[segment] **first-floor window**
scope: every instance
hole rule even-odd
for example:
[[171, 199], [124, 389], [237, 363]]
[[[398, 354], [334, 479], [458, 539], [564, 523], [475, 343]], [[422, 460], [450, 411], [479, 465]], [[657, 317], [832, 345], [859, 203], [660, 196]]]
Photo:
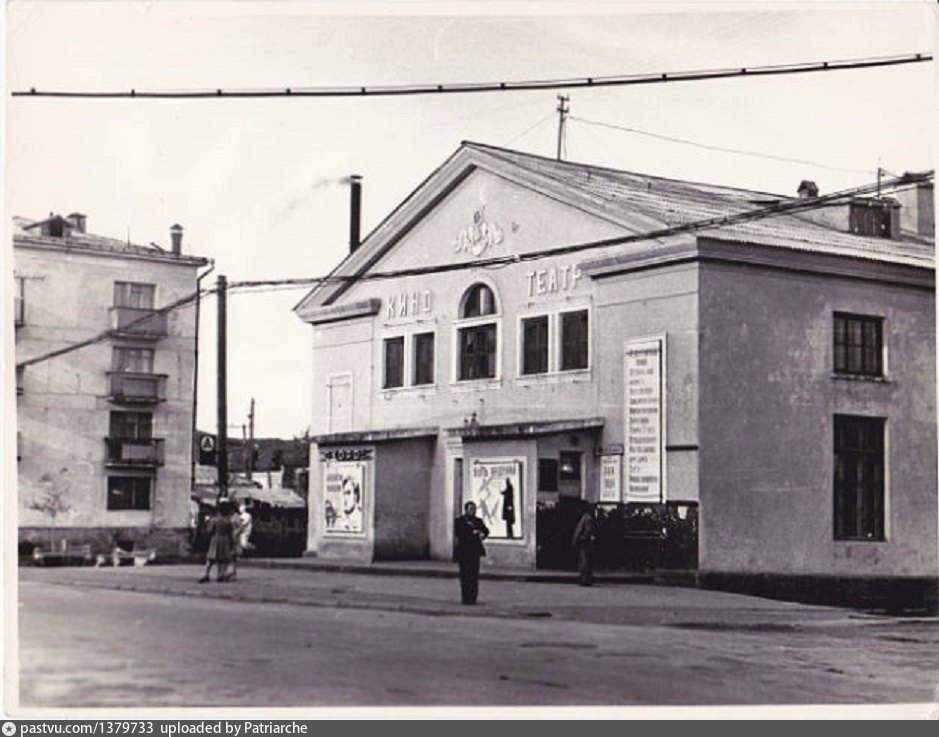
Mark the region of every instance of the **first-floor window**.
[[414, 385], [434, 384], [434, 333], [430, 332], [414, 335], [414, 357], [413, 380]]
[[584, 369], [588, 367], [588, 310], [578, 310], [580, 311], [561, 313], [561, 371], [569, 370]]
[[549, 333], [548, 316], [541, 316], [523, 319], [522, 324], [522, 374], [526, 375], [548, 373], [549, 347], [548, 331]]
[[118, 347], [114, 347], [112, 353], [112, 371], [119, 372], [152, 373], [153, 369], [154, 350], [149, 348]]
[[459, 380], [468, 380], [494, 378], [496, 373], [497, 324], [484, 324], [459, 329]]
[[151, 506], [151, 478], [136, 476], [110, 476], [108, 480], [107, 510], [149, 510]]
[[834, 539], [847, 540], [884, 540], [884, 434], [885, 422], [883, 418], [878, 418], [844, 415], [835, 415], [834, 421]]
[[394, 388], [403, 386], [404, 366], [404, 336], [393, 338], [384, 340], [384, 371], [383, 388]]
[[538, 491], [547, 492], [556, 492], [558, 489], [558, 460], [551, 458], [538, 458]]

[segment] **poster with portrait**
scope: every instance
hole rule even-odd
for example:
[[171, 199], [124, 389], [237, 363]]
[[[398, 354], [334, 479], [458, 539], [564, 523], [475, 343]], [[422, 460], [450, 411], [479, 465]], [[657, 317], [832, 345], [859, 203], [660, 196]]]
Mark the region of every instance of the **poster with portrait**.
[[475, 459], [470, 468], [470, 497], [464, 501], [475, 501], [477, 508], [477, 515], [490, 530], [490, 539], [512, 539], [521, 540], [523, 535], [524, 508], [522, 504], [522, 461], [515, 459]]
[[360, 535], [365, 533], [364, 519], [365, 487], [365, 462], [329, 461], [324, 464], [323, 524], [325, 535]]

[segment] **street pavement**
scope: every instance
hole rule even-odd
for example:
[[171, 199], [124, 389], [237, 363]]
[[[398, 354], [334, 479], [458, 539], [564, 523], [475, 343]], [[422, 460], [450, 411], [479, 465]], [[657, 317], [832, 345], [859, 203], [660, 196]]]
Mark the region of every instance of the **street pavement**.
[[691, 588], [606, 581], [588, 589], [565, 583], [518, 580], [509, 576], [483, 579], [478, 606], [460, 605], [458, 583], [442, 565], [423, 575], [382, 575], [333, 570], [269, 568], [260, 562], [240, 568], [236, 582], [197, 584], [202, 567], [191, 565], [108, 568], [19, 569], [20, 698], [22, 707], [262, 707], [560, 705], [898, 704], [935, 702], [939, 696], [939, 619], [895, 618]]

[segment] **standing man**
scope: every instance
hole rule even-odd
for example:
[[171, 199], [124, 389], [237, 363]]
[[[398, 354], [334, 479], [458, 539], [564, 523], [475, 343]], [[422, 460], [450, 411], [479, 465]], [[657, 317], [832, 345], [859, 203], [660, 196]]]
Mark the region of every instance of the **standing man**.
[[464, 514], [455, 520], [454, 528], [457, 544], [457, 557], [461, 589], [461, 599], [463, 604], [471, 605], [476, 603], [478, 593], [480, 558], [485, 555], [485, 549], [482, 542], [489, 534], [489, 530], [481, 520], [476, 517], [476, 504], [471, 501], [464, 504]]
[[576, 549], [578, 557], [579, 585], [584, 586], [591, 586], [593, 577], [594, 551], [597, 534], [597, 524], [594, 514], [593, 506], [587, 502], [582, 502], [582, 515], [575, 528], [572, 538], [572, 546]]
[[514, 502], [514, 489], [510, 480], [506, 478], [505, 483], [505, 487], [502, 493], [502, 518], [505, 523], [506, 529], [506, 537], [510, 539], [514, 538], [513, 531], [513, 526], [515, 521]]

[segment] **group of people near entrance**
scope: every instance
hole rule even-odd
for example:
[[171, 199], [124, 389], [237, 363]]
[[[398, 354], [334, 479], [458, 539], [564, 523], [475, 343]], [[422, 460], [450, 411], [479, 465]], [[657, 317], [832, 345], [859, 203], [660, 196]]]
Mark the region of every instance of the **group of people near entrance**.
[[239, 508], [227, 499], [221, 499], [216, 507], [215, 512], [208, 524], [209, 544], [204, 575], [199, 579], [199, 583], [209, 582], [212, 568], [216, 566], [216, 579], [219, 583], [236, 579], [238, 558], [247, 550], [251, 548], [250, 539], [252, 528], [252, 517], [243, 501]]
[[[483, 542], [490, 534], [488, 527], [476, 515], [476, 504], [471, 501], [464, 504], [464, 514], [455, 520], [454, 527], [456, 542], [456, 559], [458, 563], [462, 604], [473, 605], [477, 602], [479, 585], [480, 560], [486, 553]], [[581, 516], [572, 535], [572, 545], [577, 552], [578, 560], [579, 583], [583, 586], [592, 586], [593, 579], [594, 557], [598, 528], [593, 506], [585, 501], [581, 508]]]

